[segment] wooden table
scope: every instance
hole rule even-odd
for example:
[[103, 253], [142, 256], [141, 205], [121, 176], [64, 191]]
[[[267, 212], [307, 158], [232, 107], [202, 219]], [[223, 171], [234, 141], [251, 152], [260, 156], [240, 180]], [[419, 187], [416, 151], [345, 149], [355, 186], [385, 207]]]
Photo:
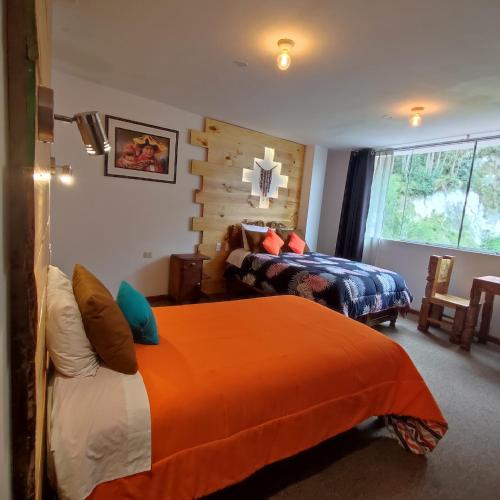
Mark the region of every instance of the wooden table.
[[470, 303], [465, 322], [464, 330], [461, 339], [461, 348], [469, 352], [479, 314], [481, 294], [485, 292], [485, 300], [483, 307], [480, 329], [478, 335], [479, 342], [484, 343], [491, 341], [496, 343], [500, 343], [500, 338], [489, 335], [490, 326], [493, 308], [494, 296], [500, 294], [500, 277], [494, 276], [485, 276], [474, 278], [471, 290]]

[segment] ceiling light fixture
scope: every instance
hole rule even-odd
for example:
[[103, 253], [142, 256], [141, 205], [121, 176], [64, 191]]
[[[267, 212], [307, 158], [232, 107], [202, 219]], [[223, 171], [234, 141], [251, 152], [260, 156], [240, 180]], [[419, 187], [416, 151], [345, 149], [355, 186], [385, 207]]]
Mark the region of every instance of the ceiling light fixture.
[[109, 152], [111, 149], [108, 139], [98, 113], [97, 111], [86, 112], [78, 113], [71, 117], [55, 114], [54, 119], [70, 123], [76, 122], [80, 132], [87, 154], [92, 155], [103, 155]]
[[284, 71], [288, 69], [291, 63], [291, 59], [290, 50], [294, 47], [295, 43], [292, 39], [281, 39], [278, 41], [278, 45], [280, 52], [277, 58], [277, 65], [280, 70]]
[[411, 111], [412, 115], [410, 119], [410, 125], [414, 127], [419, 127], [422, 123], [422, 118], [421, 114], [424, 110], [424, 107], [415, 107], [411, 109]]

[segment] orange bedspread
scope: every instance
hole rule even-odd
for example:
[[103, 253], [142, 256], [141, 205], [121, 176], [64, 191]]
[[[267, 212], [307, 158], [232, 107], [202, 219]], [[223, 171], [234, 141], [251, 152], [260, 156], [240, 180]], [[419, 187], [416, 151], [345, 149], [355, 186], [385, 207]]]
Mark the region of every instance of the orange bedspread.
[[178, 500], [197, 498], [239, 481], [265, 465], [297, 453], [356, 425], [371, 416], [392, 414], [409, 416], [444, 424], [445, 420], [427, 387], [408, 356], [399, 345], [372, 329], [313, 302], [292, 296], [277, 296], [266, 298], [155, 309], [160, 335], [160, 346], [137, 345], [139, 367], [149, 396], [152, 419], [152, 471], [101, 484], [93, 492], [91, 499], [128, 498]]

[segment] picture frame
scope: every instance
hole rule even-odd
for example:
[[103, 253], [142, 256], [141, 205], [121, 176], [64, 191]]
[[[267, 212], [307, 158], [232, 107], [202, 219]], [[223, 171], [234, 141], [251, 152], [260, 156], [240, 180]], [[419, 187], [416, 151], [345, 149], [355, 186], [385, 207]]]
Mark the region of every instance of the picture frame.
[[179, 131], [167, 128], [109, 115], [105, 116], [105, 128], [112, 150], [106, 154], [105, 163], [105, 172], [106, 176], [175, 184], [177, 175], [177, 164]]

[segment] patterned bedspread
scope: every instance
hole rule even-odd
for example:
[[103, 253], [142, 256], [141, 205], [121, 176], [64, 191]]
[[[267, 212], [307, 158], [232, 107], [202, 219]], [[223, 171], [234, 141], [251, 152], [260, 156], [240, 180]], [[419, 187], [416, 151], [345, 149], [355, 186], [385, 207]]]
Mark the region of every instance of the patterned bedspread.
[[283, 253], [279, 256], [260, 253], [249, 254], [243, 261], [241, 269], [231, 266], [227, 273], [235, 273], [240, 280], [249, 285], [269, 293], [296, 295], [310, 299], [336, 310], [352, 318], [357, 318], [366, 314], [380, 311], [393, 307], [408, 307], [413, 298], [403, 277], [395, 272], [365, 264], [314, 252], [307, 252], [302, 255], [291, 253]]

